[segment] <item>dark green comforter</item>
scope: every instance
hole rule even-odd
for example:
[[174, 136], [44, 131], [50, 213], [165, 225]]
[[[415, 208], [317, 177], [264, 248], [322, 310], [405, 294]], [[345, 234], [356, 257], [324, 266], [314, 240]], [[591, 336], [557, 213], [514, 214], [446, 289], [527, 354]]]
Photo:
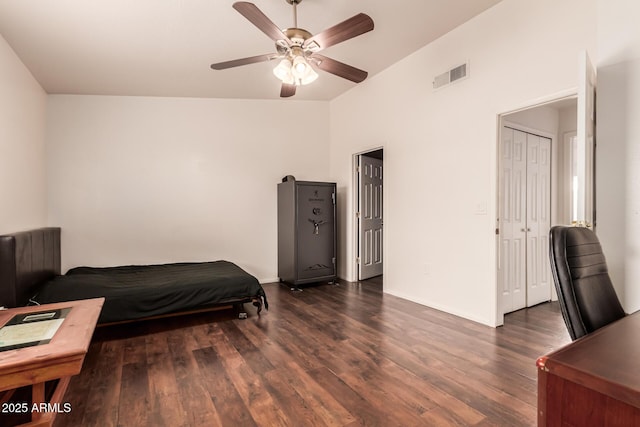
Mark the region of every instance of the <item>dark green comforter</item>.
[[198, 308], [203, 306], [248, 301], [256, 297], [268, 309], [265, 292], [257, 279], [233, 263], [226, 261], [196, 263], [181, 263], [140, 266], [128, 266], [97, 268], [89, 267], [77, 267], [45, 283], [33, 300], [40, 304], [100, 297], [105, 297], [105, 301], [98, 323], [105, 323], [137, 319]]

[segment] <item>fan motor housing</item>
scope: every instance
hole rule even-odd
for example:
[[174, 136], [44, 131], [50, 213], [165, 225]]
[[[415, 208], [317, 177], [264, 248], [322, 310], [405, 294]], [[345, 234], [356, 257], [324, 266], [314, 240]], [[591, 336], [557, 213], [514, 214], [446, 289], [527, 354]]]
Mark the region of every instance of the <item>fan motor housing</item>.
[[312, 37], [312, 34], [306, 30], [299, 28], [287, 28], [282, 32], [294, 43], [292, 44], [301, 46], [306, 40]]
[[282, 40], [277, 41], [275, 45], [277, 50], [279, 54], [285, 54], [293, 47], [302, 47], [302, 46], [306, 40], [312, 37], [312, 35], [309, 31], [299, 28], [288, 28], [283, 30], [283, 32], [291, 42], [291, 45], [289, 46], [286, 41]]

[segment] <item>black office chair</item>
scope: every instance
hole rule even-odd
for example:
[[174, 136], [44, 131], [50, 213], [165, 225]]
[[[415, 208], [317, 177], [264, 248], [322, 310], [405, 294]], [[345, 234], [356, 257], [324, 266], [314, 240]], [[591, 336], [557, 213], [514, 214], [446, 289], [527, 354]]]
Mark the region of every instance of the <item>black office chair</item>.
[[563, 317], [571, 339], [575, 340], [625, 316], [625, 313], [619, 301], [609, 276], [605, 258], [598, 239], [594, 232], [586, 228], [576, 227], [555, 226], [550, 229], [550, 258], [552, 271]]

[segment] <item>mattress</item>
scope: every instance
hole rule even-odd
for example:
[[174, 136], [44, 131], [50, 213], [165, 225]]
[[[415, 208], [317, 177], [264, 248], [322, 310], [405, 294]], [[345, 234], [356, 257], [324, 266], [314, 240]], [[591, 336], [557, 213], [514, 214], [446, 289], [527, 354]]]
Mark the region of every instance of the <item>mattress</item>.
[[105, 323], [132, 320], [201, 308], [207, 306], [250, 301], [257, 298], [268, 309], [265, 292], [256, 278], [228, 260], [196, 263], [179, 263], [155, 265], [137, 265], [99, 268], [93, 267], [77, 267], [46, 282], [32, 299], [34, 303], [41, 304], [99, 297], [105, 297], [105, 302], [98, 323]]

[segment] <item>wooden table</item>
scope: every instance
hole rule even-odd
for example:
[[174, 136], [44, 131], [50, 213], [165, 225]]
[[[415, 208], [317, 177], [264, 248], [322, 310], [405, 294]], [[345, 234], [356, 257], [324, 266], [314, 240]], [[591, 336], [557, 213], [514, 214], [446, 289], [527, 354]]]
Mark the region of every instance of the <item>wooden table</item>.
[[636, 312], [537, 360], [538, 372], [538, 426], [640, 426], [640, 312]]
[[[62, 406], [62, 400], [71, 376], [76, 375], [80, 372], [87, 351], [105, 298], [92, 299], [11, 309], [0, 311], [0, 328], [17, 314], [39, 312], [67, 308], [72, 308], [49, 343], [0, 352], [0, 401], [6, 402], [16, 388], [32, 385], [32, 402], [29, 408], [32, 422], [24, 425], [31, 426], [50, 426], [58, 412], [70, 409], [68, 405]], [[45, 403], [45, 382], [59, 379], [50, 401]], [[33, 404], [42, 405], [43, 411], [31, 411]], [[14, 405], [11, 409], [22, 410], [28, 406], [21, 408]]]

